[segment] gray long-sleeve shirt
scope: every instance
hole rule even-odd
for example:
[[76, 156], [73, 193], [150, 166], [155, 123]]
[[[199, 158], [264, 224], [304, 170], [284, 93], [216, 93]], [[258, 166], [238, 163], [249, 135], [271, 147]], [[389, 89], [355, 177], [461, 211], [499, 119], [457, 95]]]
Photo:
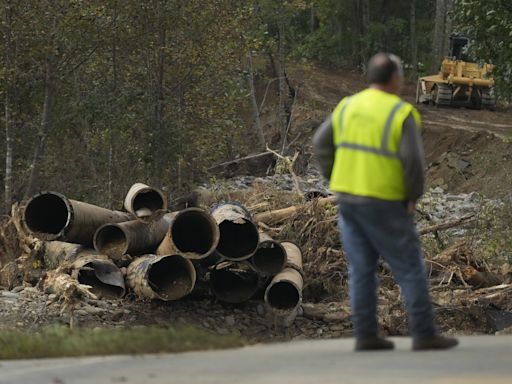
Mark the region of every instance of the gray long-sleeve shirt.
[[[398, 154], [402, 164], [403, 168], [408, 201], [416, 202], [423, 193], [424, 189], [424, 174], [425, 164], [423, 147], [420, 132], [411, 113], [404, 122], [402, 135]], [[334, 144], [332, 120], [332, 115], [325, 120], [317, 130], [313, 139], [313, 150], [321, 172], [325, 178], [330, 179], [334, 163], [336, 148]], [[363, 202], [373, 198], [339, 193], [339, 200], [347, 202]]]

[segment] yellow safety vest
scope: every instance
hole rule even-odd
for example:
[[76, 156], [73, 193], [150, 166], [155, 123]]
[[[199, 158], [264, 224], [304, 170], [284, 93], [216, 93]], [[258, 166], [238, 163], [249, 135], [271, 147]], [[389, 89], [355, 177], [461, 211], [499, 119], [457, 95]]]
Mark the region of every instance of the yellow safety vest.
[[402, 201], [407, 199], [407, 193], [404, 178], [404, 171], [398, 155], [404, 121], [412, 113], [418, 129], [421, 125], [419, 112], [410, 104], [401, 100], [398, 96], [375, 89], [369, 88], [352, 96], [344, 98], [335, 109], [332, 116], [334, 143], [336, 149], [334, 165], [331, 176], [330, 185], [331, 190], [354, 195], [370, 197], [391, 201]]

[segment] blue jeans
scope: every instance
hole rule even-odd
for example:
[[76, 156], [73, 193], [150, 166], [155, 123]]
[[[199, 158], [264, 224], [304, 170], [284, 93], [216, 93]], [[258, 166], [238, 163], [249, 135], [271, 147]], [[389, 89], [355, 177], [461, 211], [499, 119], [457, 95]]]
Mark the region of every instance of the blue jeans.
[[433, 320], [433, 313], [419, 238], [411, 215], [407, 213], [405, 205], [400, 202], [377, 201], [358, 203], [341, 203], [339, 207], [340, 216], [339, 220], [344, 248], [347, 256], [349, 269], [349, 287], [355, 338], [364, 338], [378, 335], [377, 310], [377, 264], [380, 255], [389, 265], [396, 281], [399, 284], [409, 317], [409, 327], [413, 337], [428, 337], [437, 333]]

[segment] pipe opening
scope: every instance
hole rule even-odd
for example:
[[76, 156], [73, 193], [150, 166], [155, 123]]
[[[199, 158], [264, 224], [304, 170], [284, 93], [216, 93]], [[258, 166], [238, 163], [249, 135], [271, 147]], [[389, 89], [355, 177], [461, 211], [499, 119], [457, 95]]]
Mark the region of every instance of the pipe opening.
[[244, 222], [240, 224], [227, 220], [224, 221], [219, 224], [220, 234], [220, 238], [217, 250], [220, 254], [228, 259], [235, 260], [241, 260], [246, 259], [254, 253], [258, 247], [259, 237], [258, 231], [255, 225], [251, 221], [244, 219], [240, 219]]
[[107, 255], [113, 257], [117, 257], [121, 256], [125, 254], [128, 248], [128, 240], [125, 234], [121, 228], [115, 225], [107, 224], [102, 227], [97, 231], [95, 235], [94, 242], [95, 249], [99, 252]]
[[273, 241], [268, 241], [261, 243], [258, 249], [252, 258], [252, 262], [256, 270], [265, 275], [275, 275], [282, 271], [286, 263], [286, 252], [282, 246], [278, 243]]
[[68, 223], [70, 216], [70, 209], [65, 199], [65, 198], [53, 193], [44, 193], [33, 198], [28, 204], [25, 209], [24, 215], [24, 219], [27, 227], [31, 232], [40, 233], [52, 234], [56, 235], [62, 232]]
[[182, 298], [192, 291], [195, 281], [193, 267], [189, 261], [180, 256], [174, 256], [165, 257], [150, 266], [148, 273], [148, 281], [153, 291], [159, 295], [163, 300], [176, 300]]
[[211, 276], [211, 284], [213, 292], [220, 300], [231, 303], [240, 303], [248, 300], [252, 298], [258, 289], [259, 283], [258, 275], [253, 271], [245, 270], [222, 269], [212, 271]]
[[136, 214], [140, 209], [145, 208], [149, 209], [152, 213], [160, 209], [164, 209], [165, 203], [162, 195], [158, 192], [154, 190], [148, 190], [146, 191], [142, 191], [136, 194], [136, 195], [133, 199], [133, 210]]
[[113, 285], [102, 282], [98, 277], [94, 268], [93, 263], [88, 263], [79, 271], [77, 279], [80, 284], [88, 285], [92, 287], [91, 290], [92, 293], [101, 298], [114, 299], [122, 297], [124, 294], [125, 290], [120, 286]]
[[300, 302], [300, 294], [298, 290], [295, 285], [288, 281], [280, 281], [270, 286], [268, 290], [267, 295], [268, 304], [272, 307], [276, 309], [285, 310], [290, 310], [295, 308]]
[[203, 255], [211, 253], [216, 247], [218, 240], [218, 228], [216, 222], [208, 215], [200, 211], [182, 211], [175, 219], [172, 225], [171, 233], [173, 241], [177, 249], [183, 253], [190, 253], [198, 255]]

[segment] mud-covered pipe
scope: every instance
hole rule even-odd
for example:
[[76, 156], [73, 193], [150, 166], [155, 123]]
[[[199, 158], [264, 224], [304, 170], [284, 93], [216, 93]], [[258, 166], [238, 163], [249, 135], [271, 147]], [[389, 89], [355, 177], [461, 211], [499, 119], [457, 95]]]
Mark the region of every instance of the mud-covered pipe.
[[35, 236], [45, 241], [58, 240], [92, 246], [94, 234], [99, 227], [107, 223], [117, 223], [132, 220], [133, 216], [128, 213], [110, 210], [86, 203], [69, 199], [57, 192], [43, 192], [32, 197], [25, 208], [23, 215], [23, 221], [26, 228]]
[[263, 232], [260, 232], [260, 242], [257, 250], [250, 260], [253, 267], [257, 272], [264, 276], [273, 276], [282, 271], [286, 264], [286, 250], [279, 242], [274, 240], [267, 234]]
[[132, 185], [127, 194], [124, 201], [124, 206], [126, 210], [134, 215], [138, 218], [143, 219], [150, 217], [158, 211], [163, 211], [167, 210], [167, 200], [161, 191], [142, 183], [137, 183]]
[[265, 292], [265, 301], [271, 309], [279, 311], [286, 311], [291, 313], [296, 312], [302, 301], [303, 279], [301, 273], [292, 268], [286, 268], [274, 277]]
[[198, 208], [189, 208], [175, 213], [169, 214], [170, 220], [170, 226], [168, 231], [156, 252], [157, 255], [178, 254], [190, 259], [201, 260], [207, 258], [213, 254], [218, 245], [220, 236], [219, 228], [213, 217], [205, 210]]
[[166, 235], [171, 221], [171, 215], [167, 214], [155, 221], [147, 222], [138, 220], [134, 220], [122, 223], [106, 224], [100, 227], [96, 232], [94, 236], [94, 248], [99, 252], [107, 255], [116, 260], [120, 259], [123, 255], [128, 254], [134, 256], [153, 253]]
[[217, 265], [210, 273], [210, 282], [212, 291], [219, 300], [230, 303], [242, 303], [252, 298], [256, 293], [260, 285], [260, 280], [257, 273], [245, 263], [224, 262]]
[[180, 255], [165, 255], [161, 256], [151, 255], [146, 255], [136, 259], [128, 266], [127, 273], [127, 285], [140, 297], [168, 301], [177, 300], [191, 293], [194, 288], [196, 280], [196, 271], [191, 261]]
[[286, 254], [286, 264], [292, 268], [296, 269], [301, 270], [303, 265], [302, 256], [302, 252], [298, 245], [293, 242], [288, 241], [284, 241], [280, 243], [285, 250]]
[[302, 301], [303, 278], [301, 273], [302, 267], [302, 255], [300, 249], [296, 244], [289, 242], [282, 243], [287, 255], [287, 267], [281, 272], [274, 277], [265, 292], [264, 300], [272, 312], [283, 320], [287, 324], [291, 323], [295, 318]]
[[87, 285], [91, 286], [91, 292], [100, 298], [121, 298], [125, 293], [125, 287], [124, 278], [120, 270], [107, 256], [96, 253], [94, 250], [86, 248], [78, 244], [74, 244], [57, 241], [51, 241], [44, 244], [44, 258], [46, 268], [51, 269], [56, 268], [59, 266], [68, 265], [71, 271], [71, 275], [81, 284]]
[[248, 259], [256, 252], [259, 242], [259, 236], [257, 228], [253, 221], [249, 212], [241, 204], [235, 203], [223, 203], [212, 208], [212, 215], [219, 227], [220, 233], [219, 243], [217, 247], [217, 251], [222, 258], [233, 261], [239, 261]]

